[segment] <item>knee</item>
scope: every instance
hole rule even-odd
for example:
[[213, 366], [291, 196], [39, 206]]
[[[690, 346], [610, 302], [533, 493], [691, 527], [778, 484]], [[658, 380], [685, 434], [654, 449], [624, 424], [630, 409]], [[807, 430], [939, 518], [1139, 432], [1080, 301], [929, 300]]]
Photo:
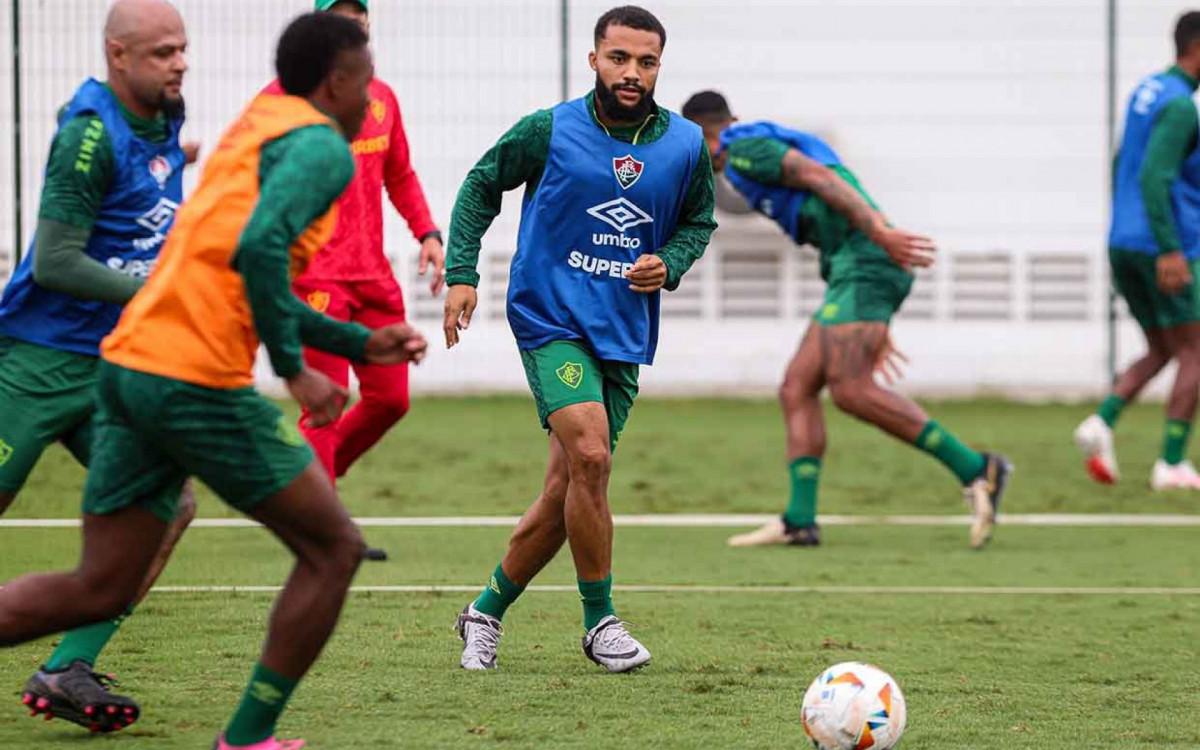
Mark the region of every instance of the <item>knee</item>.
[[548, 502], [560, 505], [565, 503], [569, 485], [569, 476], [563, 476], [561, 477], [556, 476], [548, 478], [543, 488], [543, 498]]
[[363, 395], [364, 401], [370, 404], [375, 411], [384, 415], [393, 422], [399, 420], [409, 412], [411, 405], [410, 395], [406, 386], [401, 387], [398, 383], [387, 387], [364, 390]]
[[[591, 481], [606, 480], [611, 470], [612, 457], [608, 445], [599, 441], [593, 441], [577, 447], [570, 455], [570, 476], [571, 480]], [[562, 493], [565, 499], [565, 486]]]
[[340, 582], [347, 582], [353, 578], [366, 554], [367, 545], [360, 531], [353, 523], [347, 522], [344, 527], [335, 531], [327, 538], [319, 551], [311, 560], [326, 578]]

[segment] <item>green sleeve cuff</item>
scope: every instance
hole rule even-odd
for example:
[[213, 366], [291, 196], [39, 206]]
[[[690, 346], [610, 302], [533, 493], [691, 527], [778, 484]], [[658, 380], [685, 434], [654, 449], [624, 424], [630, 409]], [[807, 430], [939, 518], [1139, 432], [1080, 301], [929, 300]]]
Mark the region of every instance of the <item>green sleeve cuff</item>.
[[480, 280], [480, 274], [472, 268], [460, 268], [447, 271], [445, 281], [448, 286], [463, 285], [468, 285], [473, 287], [477, 287]]

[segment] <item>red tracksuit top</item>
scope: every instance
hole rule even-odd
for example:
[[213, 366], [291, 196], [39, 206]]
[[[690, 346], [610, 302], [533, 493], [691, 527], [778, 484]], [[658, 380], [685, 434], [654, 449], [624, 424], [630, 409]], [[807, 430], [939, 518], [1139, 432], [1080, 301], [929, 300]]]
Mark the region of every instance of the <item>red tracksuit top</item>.
[[[332, 239], [316, 256], [298, 282], [313, 281], [371, 281], [395, 276], [383, 248], [383, 213], [382, 190], [385, 186], [392, 204], [405, 219], [413, 236], [418, 240], [427, 234], [437, 230], [419, 180], [411, 165], [409, 148], [398, 103], [393, 90], [377, 77], [369, 83], [370, 104], [361, 131], [351, 145], [356, 161], [355, 175], [338, 202], [339, 213], [337, 227]], [[275, 80], [264, 89], [264, 93], [280, 95], [285, 93]]]

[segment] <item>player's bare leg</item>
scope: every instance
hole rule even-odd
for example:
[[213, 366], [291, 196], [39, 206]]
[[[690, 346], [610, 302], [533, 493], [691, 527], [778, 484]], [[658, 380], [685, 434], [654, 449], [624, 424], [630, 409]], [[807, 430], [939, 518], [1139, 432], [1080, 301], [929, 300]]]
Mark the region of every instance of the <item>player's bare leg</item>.
[[1147, 352], [1120, 375], [1111, 393], [1097, 412], [1085, 419], [1075, 430], [1074, 439], [1085, 458], [1085, 465], [1091, 477], [1102, 484], [1113, 484], [1119, 480], [1119, 469], [1114, 449], [1113, 428], [1121, 410], [1136, 399], [1147, 384], [1157, 376], [1172, 359], [1171, 350], [1162, 329], [1146, 330]]
[[17, 495], [15, 492], [0, 492], [0, 517], [4, 514], [14, 501]]
[[1200, 323], [1190, 323], [1162, 330], [1163, 336], [1171, 354], [1178, 364], [1174, 382], [1166, 406], [1167, 421], [1162, 454], [1155, 464], [1151, 478], [1151, 487], [1156, 490], [1173, 489], [1200, 490], [1200, 475], [1190, 461], [1186, 460], [1186, 449], [1195, 415], [1200, 387]]
[[727, 542], [734, 547], [777, 545], [818, 546], [820, 539], [816, 519], [817, 488], [821, 463], [826, 447], [826, 430], [820, 395], [825, 385], [818, 324], [813, 323], [805, 334], [797, 352], [787, 366], [779, 394], [785, 424], [791, 492], [788, 507], [780, 518], [774, 519], [755, 531], [731, 537]]
[[461, 612], [456, 623], [456, 630], [463, 644], [461, 666], [469, 671], [495, 668], [499, 640], [503, 632], [500, 622], [507, 609], [523, 591], [528, 584], [555, 556], [567, 539], [564, 511], [569, 482], [569, 469], [567, 455], [557, 437], [552, 434], [549, 439], [549, 459], [542, 491], [537, 499], [525, 513], [511, 536], [508, 551], [489, 581], [488, 588]]
[[324, 468], [315, 459], [304, 472], [282, 491], [255, 508], [250, 515], [275, 534], [295, 556], [295, 564], [271, 614], [267, 638], [247, 691], [220, 742], [244, 736], [267, 738], [273, 736], [275, 724], [293, 690], [318, 657], [333, 632], [352, 581], [366, 550], [363, 538], [339, 499]]
[[970, 450], [935, 421], [931, 420], [920, 406], [902, 394], [881, 387], [874, 381], [874, 372], [889, 343], [888, 326], [882, 322], [858, 322], [820, 328], [824, 371], [835, 404], [843, 411], [929, 453], [952, 471], [964, 486], [964, 498], [974, 517], [969, 537], [972, 548], [980, 548], [989, 540], [996, 518], [996, 511], [1011, 472], [1011, 465], [1004, 457]]

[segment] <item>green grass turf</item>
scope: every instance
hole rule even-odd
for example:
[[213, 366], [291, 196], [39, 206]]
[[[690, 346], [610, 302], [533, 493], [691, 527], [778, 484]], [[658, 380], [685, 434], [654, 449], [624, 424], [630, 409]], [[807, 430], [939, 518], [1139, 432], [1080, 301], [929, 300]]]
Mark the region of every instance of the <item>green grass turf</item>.
[[[457, 668], [459, 644], [449, 626], [471, 594], [355, 594], [330, 648], [298, 692], [281, 726], [283, 735], [306, 737], [314, 750], [353, 748], [801, 748], [798, 703], [808, 683], [824, 666], [843, 660], [871, 661], [894, 673], [909, 699], [910, 725], [901, 748], [995, 750], [1194, 748], [1200, 745], [1200, 673], [1195, 670], [1200, 596], [695, 593], [616, 593], [617, 608], [656, 656], [649, 668], [632, 675], [608, 676], [582, 657], [577, 594], [530, 592], [510, 610], [497, 673], [467, 674]], [[723, 543], [732, 529], [617, 528], [615, 577], [619, 584], [1194, 588], [1200, 581], [1196, 529], [1000, 528], [992, 546], [981, 554], [967, 549], [965, 527], [828, 527], [823, 548], [730, 550]], [[207, 748], [239, 698], [264, 633], [270, 594], [156, 593], [131, 618], [103, 656], [101, 669], [118, 671], [146, 711], [138, 726], [114, 736], [91, 738], [71, 725], [25, 718], [17, 701], [21, 683], [49, 653], [53, 639], [0, 651], [0, 748]], [[423, 401], [411, 419], [343, 484], [344, 497], [358, 515], [517, 514], [538, 489], [545, 446], [520, 398]], [[767, 512], [779, 509], [785, 490], [777, 412], [771, 402], [648, 401], [640, 405], [617, 458], [613, 503], [618, 512]], [[939, 420], [968, 439], [1009, 453], [1020, 466], [1007, 511], [1193, 512], [1197, 502], [1186, 495], [1150, 496], [1142, 481], [1157, 450], [1160, 416], [1154, 407], [1134, 408], [1122, 425], [1121, 453], [1130, 481], [1112, 490], [1087, 484], [1069, 442], [1069, 432], [1087, 408], [977, 402], [933, 405]], [[936, 463], [847, 420], [834, 419], [821, 511], [843, 513], [962, 513], [954, 481]], [[508, 530], [497, 528], [370, 528], [368, 541], [390, 550], [391, 562], [364, 565], [357, 584], [481, 585], [504, 550]], [[162, 581], [164, 585], [273, 585], [283, 582], [289, 559], [269, 534], [257, 529], [195, 529], [187, 535]], [[0, 578], [74, 563], [80, 538], [73, 529], [0, 529]], [[18, 502], [13, 515], [70, 516], [83, 474], [53, 452]], [[571, 585], [574, 576], [565, 552], [536, 582]], [[211, 497], [202, 506], [209, 515], [225, 512]]]
[[[359, 516], [520, 514], [539, 491], [547, 446], [529, 398], [419, 398], [412, 413], [345, 477], [340, 488], [352, 512]], [[771, 512], [783, 509], [788, 493], [781, 418], [774, 400], [646, 399], [636, 405], [615, 459], [610, 498], [615, 513]], [[1087, 405], [1022, 405], [999, 401], [931, 403], [929, 413], [971, 446], [1007, 453], [1018, 470], [1004, 509], [1009, 512], [1195, 513], [1200, 503], [1185, 494], [1150, 495], [1145, 484], [1161, 443], [1162, 413], [1157, 405], [1136, 405], [1127, 410], [1118, 429], [1118, 450], [1127, 481], [1114, 488], [1092, 485], [1071, 442], [1071, 430], [1090, 411]], [[822, 479], [820, 511], [839, 514], [960, 513], [964, 511], [956, 480], [932, 459], [828, 408], [829, 448]], [[53, 447], [37, 468], [28, 486], [7, 517], [76, 517], [83, 472], [61, 448]], [[235, 515], [207, 492], [200, 493], [202, 515]]]

